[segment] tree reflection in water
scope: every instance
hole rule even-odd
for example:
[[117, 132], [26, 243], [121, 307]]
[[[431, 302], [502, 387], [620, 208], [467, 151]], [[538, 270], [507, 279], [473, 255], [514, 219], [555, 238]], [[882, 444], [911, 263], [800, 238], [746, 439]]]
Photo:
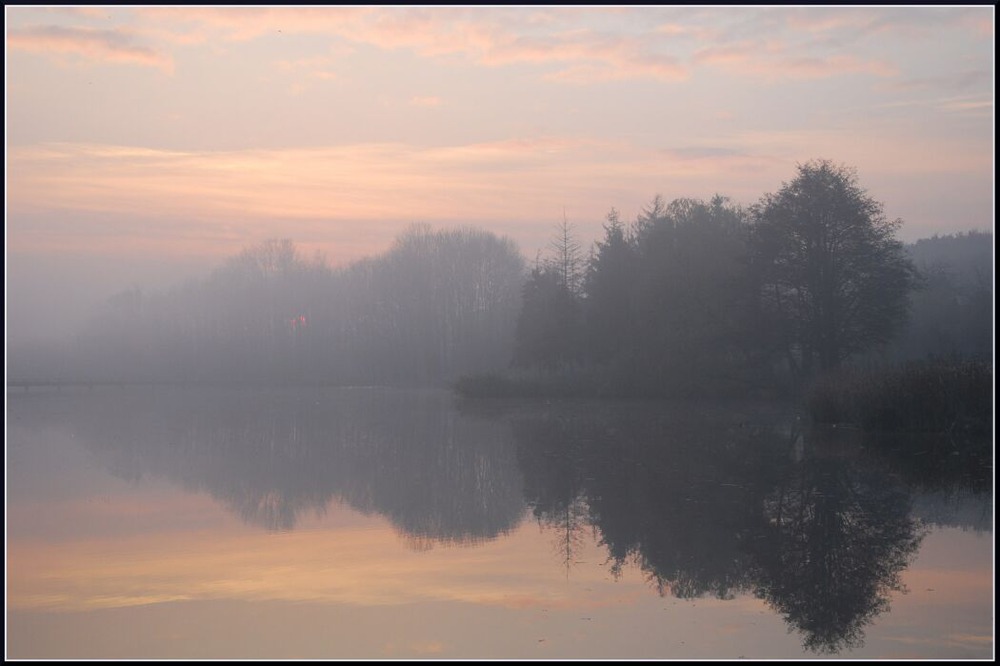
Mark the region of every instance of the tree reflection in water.
[[[633, 404], [606, 409], [591, 404], [569, 413], [539, 413], [514, 418], [514, 431], [529, 504], [542, 521], [557, 522], [566, 502], [581, 497], [589, 508], [588, 519], [577, 525], [598, 527], [615, 573], [627, 562], [636, 562], [659, 592], [686, 599], [708, 595], [724, 599], [748, 593], [764, 600], [803, 636], [804, 648], [827, 655], [862, 646], [865, 627], [889, 608], [890, 593], [901, 589], [900, 575], [916, 553], [926, 529], [911, 513], [911, 491], [887, 454], [864, 447], [860, 433], [799, 428], [797, 419], [753, 419], [754, 411], [720, 408], [705, 414], [695, 405], [669, 407]], [[939, 467], [930, 456], [919, 464]]]
[[794, 415], [776, 406], [664, 403], [537, 403], [456, 409], [445, 392], [370, 389], [156, 390], [126, 394], [81, 396], [62, 416], [109, 468], [123, 479], [162, 476], [192, 491], [206, 491], [248, 523], [274, 530], [292, 529], [304, 512], [321, 512], [334, 499], [362, 512], [386, 515], [414, 549], [423, 550], [441, 542], [475, 544], [509, 532], [521, 522], [526, 507], [556, 535], [555, 549], [569, 572], [586, 531], [593, 531], [606, 549], [612, 574], [635, 562], [659, 593], [689, 599], [709, 595], [722, 599], [748, 593], [765, 600], [802, 637], [806, 649], [828, 655], [862, 645], [865, 627], [889, 608], [890, 593], [900, 589], [900, 575], [918, 549], [924, 527], [911, 509], [913, 490], [989, 493], [992, 455], [989, 446], [933, 442], [888, 443], [850, 433], [802, 428]]
[[361, 512], [385, 515], [420, 550], [432, 542], [477, 543], [506, 533], [523, 519], [524, 507], [521, 481], [509, 436], [502, 425], [456, 414], [446, 393], [434, 391], [399, 391], [379, 389], [276, 389], [266, 390], [161, 389], [108, 399], [85, 396], [85, 405], [74, 411], [74, 428], [115, 474], [124, 478], [162, 476], [190, 490], [207, 492], [247, 522], [271, 530], [292, 530], [303, 513], [322, 513], [333, 499]]
[[810, 434], [811, 443], [802, 461], [788, 467], [778, 485], [769, 493], [762, 507], [766, 523], [754, 553], [753, 594], [766, 600], [804, 635], [804, 646], [812, 651], [831, 654], [863, 645], [864, 627], [889, 607], [889, 593], [901, 590], [900, 575], [916, 552], [923, 534], [918, 522], [911, 517], [910, 496], [903, 485], [856, 453], [841, 454], [848, 442], [831, 437], [829, 432], [815, 431]]

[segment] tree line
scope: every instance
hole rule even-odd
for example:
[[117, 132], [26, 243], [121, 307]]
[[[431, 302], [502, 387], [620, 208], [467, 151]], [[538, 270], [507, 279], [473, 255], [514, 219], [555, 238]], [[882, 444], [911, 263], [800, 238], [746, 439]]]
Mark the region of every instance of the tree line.
[[437, 384], [462, 374], [501, 367], [508, 361], [525, 264], [512, 240], [471, 228], [437, 231], [416, 225], [398, 237], [388, 252], [338, 269], [330, 268], [321, 257], [305, 258], [291, 240], [269, 240], [244, 250], [204, 278], [158, 294], [132, 289], [112, 297], [77, 338], [76, 368], [86, 376], [112, 381], [121, 379], [160, 381], [373, 384]]
[[387, 252], [336, 269], [319, 257], [305, 257], [291, 240], [269, 240], [241, 251], [206, 277], [160, 292], [126, 290], [110, 298], [77, 336], [72, 351], [35, 374], [109, 381], [246, 382], [439, 385], [463, 378], [542, 378], [599, 395], [674, 395], [740, 393], [794, 387], [849, 360], [900, 360], [947, 354], [992, 359], [992, 234], [973, 234], [926, 239], [908, 247], [895, 237], [901, 222], [884, 217], [883, 207], [862, 188], [853, 169], [821, 159], [798, 166], [796, 178], [747, 207], [717, 195], [710, 200], [654, 198], [630, 224], [613, 209], [607, 214], [603, 237], [586, 252], [567, 219], [558, 226], [545, 255], [529, 266], [512, 240], [481, 229], [436, 230], [417, 224], [399, 236]]
[[[550, 391], [573, 389], [591, 394], [616, 395], [747, 393], [764, 388], [796, 388], [815, 376], [835, 370], [847, 361], [896, 360], [946, 354], [991, 358], [992, 283], [988, 253], [971, 275], [957, 277], [920, 257], [932, 257], [942, 243], [935, 239], [909, 249], [895, 237], [902, 221], [886, 218], [882, 206], [860, 186], [854, 170], [822, 160], [800, 165], [795, 179], [746, 208], [717, 195], [710, 200], [656, 198], [628, 225], [613, 208], [588, 260], [578, 261], [578, 245], [564, 223], [557, 231], [548, 259], [536, 263], [524, 288], [513, 357], [515, 366], [547, 378]], [[968, 238], [982, 245], [983, 235]], [[962, 236], [953, 245], [964, 247]]]

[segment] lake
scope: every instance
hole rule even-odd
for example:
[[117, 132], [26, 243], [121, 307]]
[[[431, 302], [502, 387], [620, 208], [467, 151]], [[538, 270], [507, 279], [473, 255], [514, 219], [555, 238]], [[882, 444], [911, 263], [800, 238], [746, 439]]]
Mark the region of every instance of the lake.
[[813, 429], [790, 406], [767, 402], [462, 401], [445, 391], [377, 388], [196, 388], [137, 386], [7, 391], [7, 658], [25, 659], [735, 659], [863, 658], [990, 659], [993, 654], [993, 443], [913, 436], [880, 441], [847, 428]]

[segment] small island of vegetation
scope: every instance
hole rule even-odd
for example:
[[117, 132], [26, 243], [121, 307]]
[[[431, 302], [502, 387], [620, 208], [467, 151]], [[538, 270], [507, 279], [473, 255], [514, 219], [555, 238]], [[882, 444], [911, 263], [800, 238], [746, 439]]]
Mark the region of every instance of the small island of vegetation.
[[516, 332], [513, 368], [503, 372], [464, 376], [454, 386], [465, 397], [700, 397], [780, 395], [802, 398], [814, 422], [893, 431], [950, 432], [960, 429], [987, 432], [992, 422], [992, 335], [991, 234], [974, 233], [923, 240], [908, 248], [894, 236], [902, 222], [885, 218], [882, 206], [862, 189], [853, 170], [823, 160], [801, 165], [796, 179], [746, 209], [718, 196], [708, 202], [683, 198], [666, 205], [659, 197], [628, 227], [613, 209], [607, 217], [604, 236], [586, 260], [565, 222], [550, 245], [550, 258], [537, 262], [525, 286]]

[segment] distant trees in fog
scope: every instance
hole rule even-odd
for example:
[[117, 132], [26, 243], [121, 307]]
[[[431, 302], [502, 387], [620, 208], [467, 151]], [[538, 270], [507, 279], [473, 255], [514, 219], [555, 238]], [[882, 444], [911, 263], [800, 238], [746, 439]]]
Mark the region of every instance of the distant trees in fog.
[[921, 239], [905, 248], [918, 270], [920, 281], [910, 297], [910, 322], [890, 349], [892, 357], [908, 360], [930, 356], [993, 359], [993, 287], [994, 239], [991, 233], [973, 231]]
[[290, 240], [268, 240], [229, 259], [204, 280], [186, 283], [163, 293], [144, 293], [136, 288], [113, 295], [93, 317], [78, 339], [84, 376], [107, 380], [132, 379], [198, 380], [245, 379], [267, 376], [285, 380], [298, 362], [312, 352], [308, 347], [311, 338], [305, 333], [334, 276], [320, 259], [305, 260]]
[[251, 381], [437, 385], [467, 375], [515, 369], [594, 383], [599, 394], [720, 394], [797, 381], [864, 355], [896, 360], [951, 355], [992, 358], [992, 234], [974, 234], [929, 238], [907, 247], [894, 237], [901, 222], [885, 218], [882, 208], [860, 185], [853, 170], [822, 160], [800, 165], [795, 178], [748, 208], [717, 195], [708, 201], [683, 197], [668, 203], [658, 196], [629, 224], [613, 208], [607, 216], [603, 234], [587, 254], [567, 219], [555, 227], [546, 257], [539, 256], [529, 270], [512, 240], [472, 228], [438, 231], [417, 225], [400, 235], [386, 253], [333, 269], [320, 257], [305, 258], [290, 240], [270, 240], [244, 250], [206, 277], [158, 294], [128, 289], [109, 299], [78, 337], [77, 367], [59, 372], [97, 380]]
[[524, 270], [524, 261], [512, 241], [481, 230], [465, 229], [435, 232], [426, 227], [414, 227], [400, 236], [386, 254], [333, 270], [321, 258], [305, 259], [290, 240], [269, 240], [240, 252], [203, 280], [190, 282], [165, 293], [145, 294], [135, 288], [112, 297], [78, 339], [83, 375], [104, 380], [244, 381], [435, 384], [465, 373], [503, 367], [509, 359]]
[[435, 232], [424, 226], [416, 226], [400, 236], [386, 255], [353, 265], [341, 274], [341, 297], [346, 303], [339, 314], [340, 370], [337, 374], [359, 382], [390, 382], [437, 383], [467, 373], [505, 367], [509, 360], [525, 264], [514, 242], [485, 231], [470, 229]]

